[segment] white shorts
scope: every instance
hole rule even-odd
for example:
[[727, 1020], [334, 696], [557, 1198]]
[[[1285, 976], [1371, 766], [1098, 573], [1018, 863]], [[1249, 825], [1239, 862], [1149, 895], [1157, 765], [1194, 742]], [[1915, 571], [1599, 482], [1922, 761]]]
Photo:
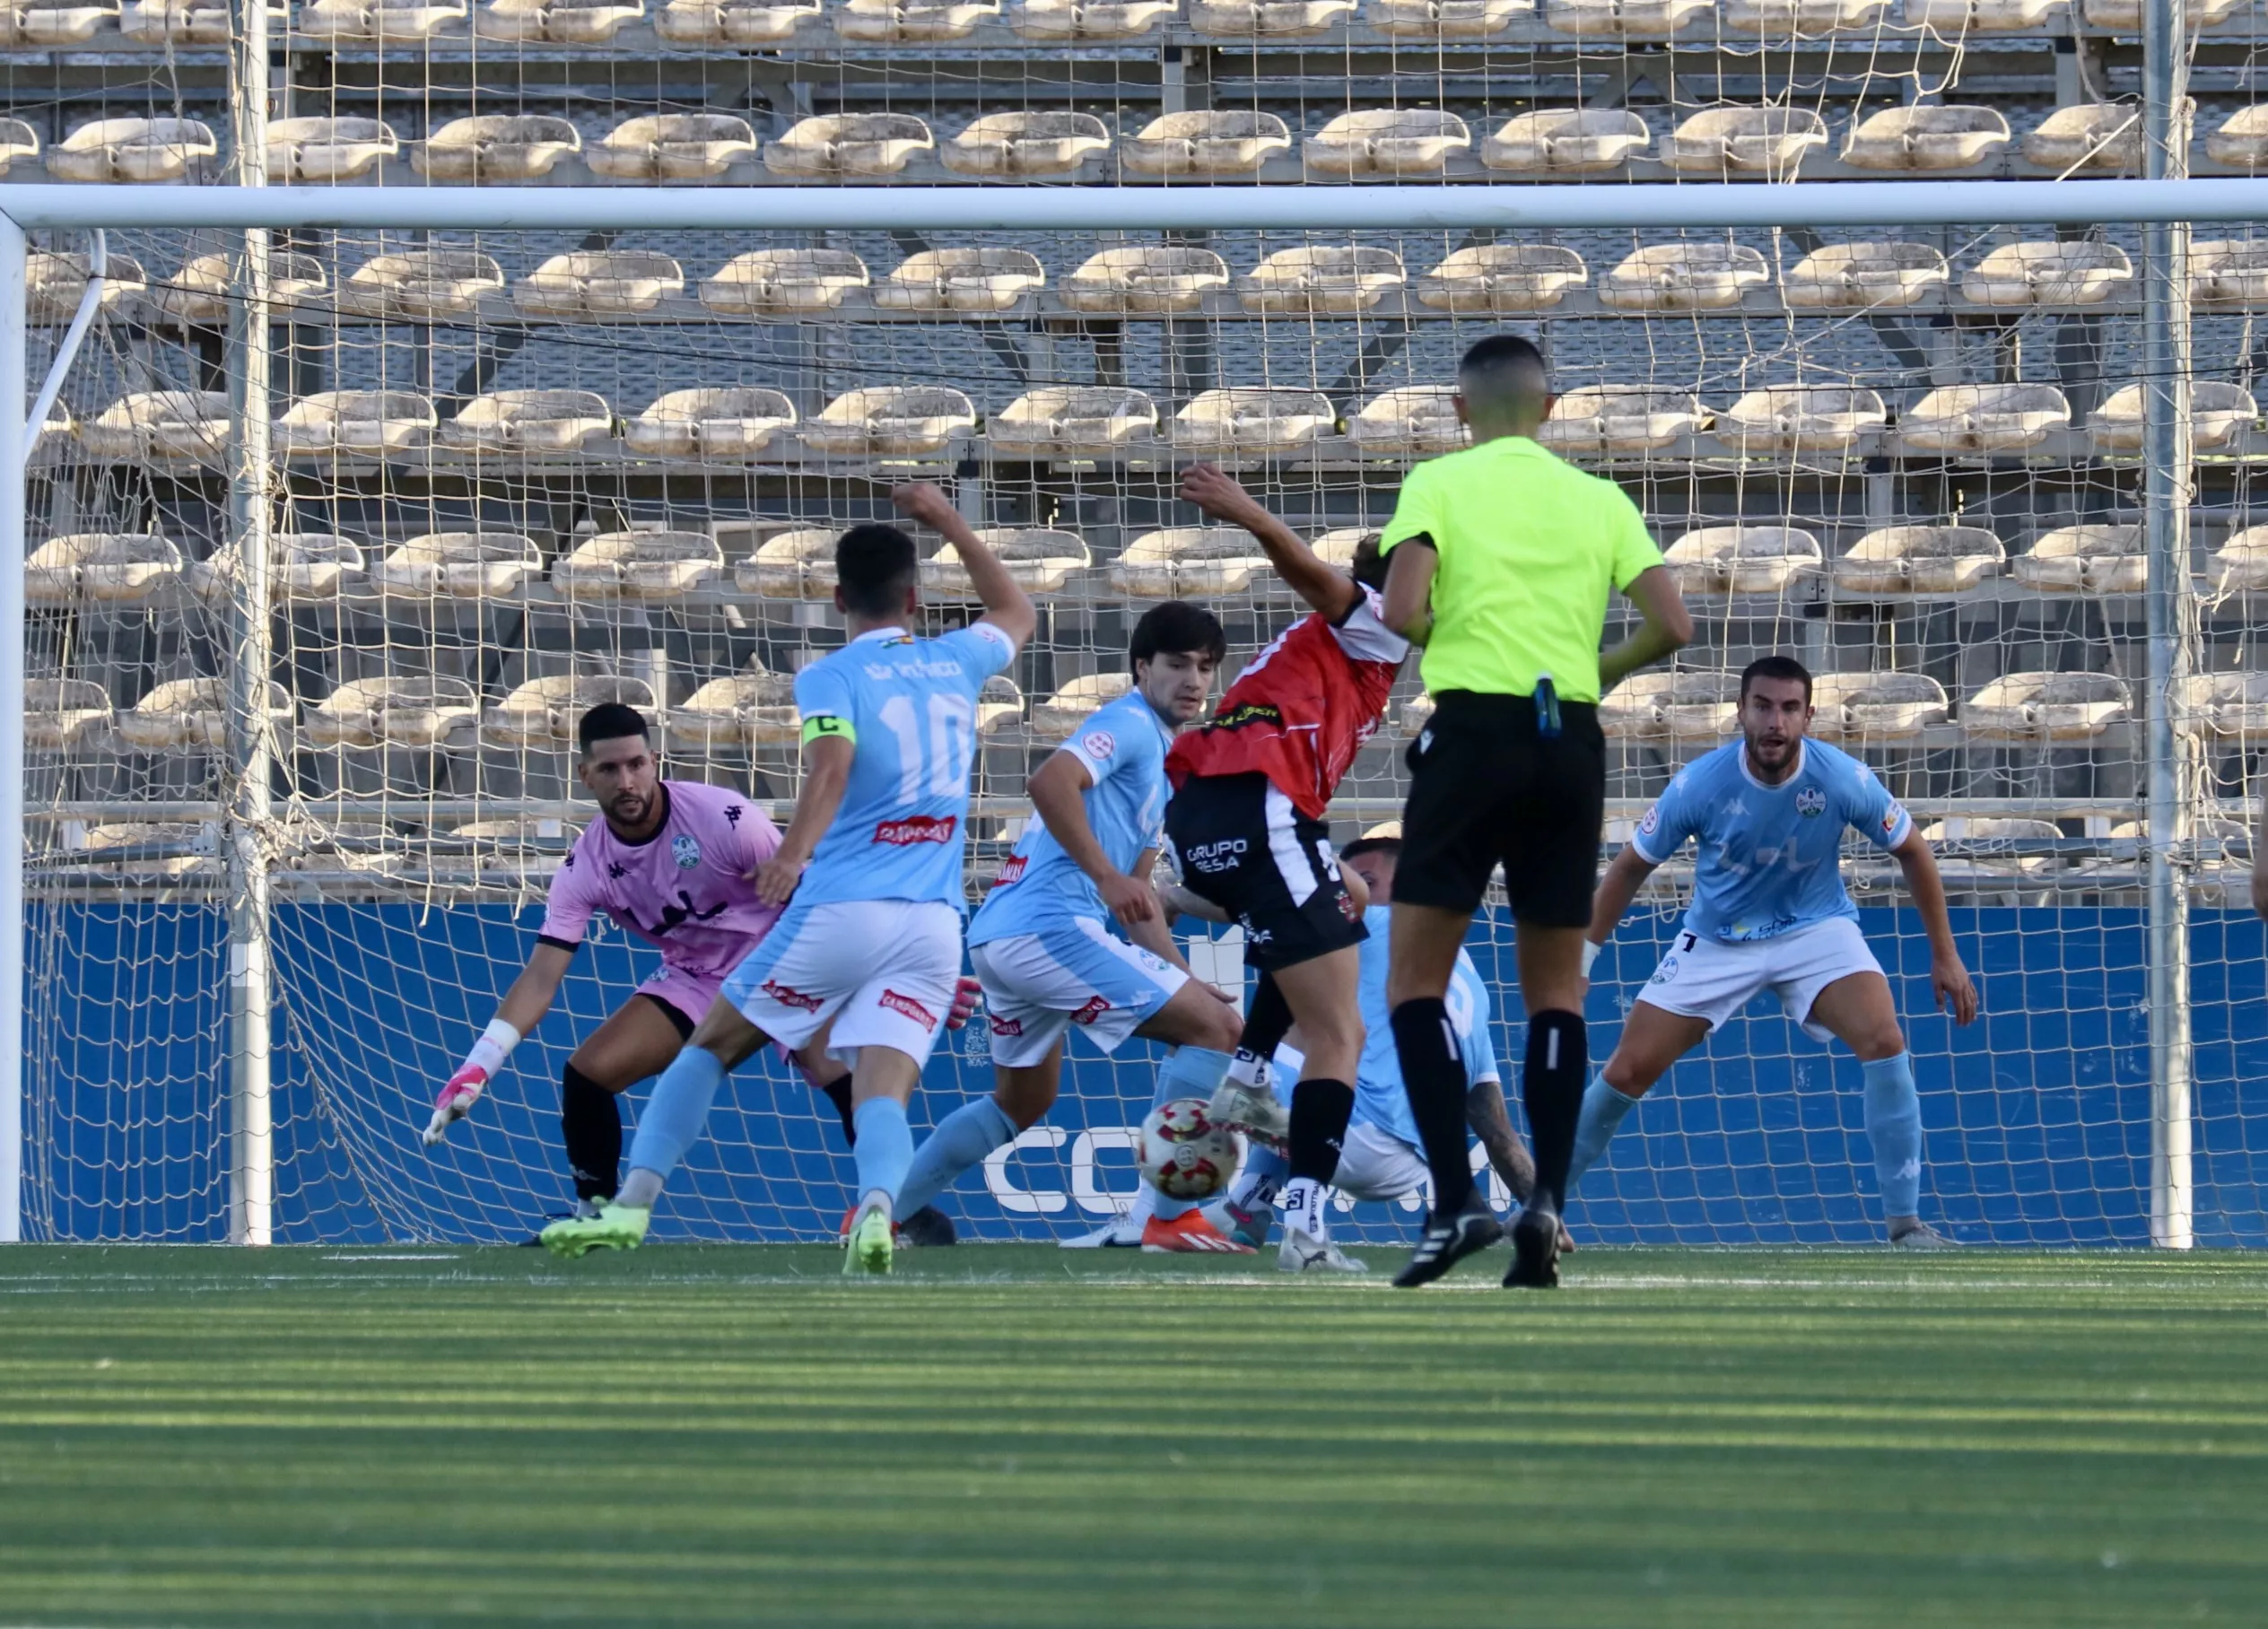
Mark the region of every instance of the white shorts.
[[1071, 916], [1060, 927], [997, 939], [971, 948], [971, 961], [984, 991], [994, 1064], [1009, 1067], [1030, 1067], [1044, 1058], [1070, 1025], [1078, 1025], [1099, 1051], [1112, 1053], [1187, 982], [1189, 975], [1154, 954], [1118, 938], [1095, 919]]
[[828, 1050], [843, 1056], [869, 1044], [894, 1049], [925, 1064], [953, 1007], [961, 964], [962, 920], [955, 906], [938, 902], [875, 901], [792, 905], [725, 981], [720, 994], [765, 1034], [790, 1049], [802, 1046], [831, 1019], [835, 1021]]
[[1882, 971], [1856, 922], [1836, 918], [1768, 939], [1729, 944], [1704, 940], [1680, 928], [1670, 951], [1636, 999], [1665, 1011], [1706, 1020], [1712, 1032], [1742, 1011], [1756, 996], [1768, 989], [1778, 997], [1787, 1016], [1818, 1041], [1832, 1041], [1832, 1033], [1810, 1021], [1810, 1009], [1822, 989], [1854, 973]]
[[1347, 1129], [1339, 1163], [1330, 1184], [1353, 1199], [1391, 1202], [1410, 1193], [1424, 1191], [1431, 1173], [1423, 1153], [1371, 1121], [1356, 1119]]

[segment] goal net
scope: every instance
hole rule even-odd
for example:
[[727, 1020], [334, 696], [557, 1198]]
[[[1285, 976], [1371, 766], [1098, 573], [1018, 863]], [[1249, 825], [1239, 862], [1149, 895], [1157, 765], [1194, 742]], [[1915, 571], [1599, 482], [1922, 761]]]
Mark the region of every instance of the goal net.
[[[1232, 671], [1302, 612], [1243, 535], [1208, 528], [1173, 494], [1181, 464], [1217, 457], [1334, 559], [1385, 520], [1411, 462], [1460, 444], [1447, 389], [1464, 346], [1509, 328], [1545, 344], [1560, 398], [1541, 439], [1636, 497], [1676, 568], [1702, 632], [1691, 650], [1608, 698], [1612, 843], [1683, 762], [1727, 737], [1740, 666], [1784, 650], [1819, 674], [1815, 732], [1871, 762], [1936, 842], [1985, 1015], [1964, 1032], [1931, 1010], [1928, 946], [1892, 864], [1854, 843], [1845, 873], [1908, 1025], [1926, 1128], [1924, 1210], [1964, 1241], [2043, 1246], [2149, 1241], [2154, 1140], [2145, 969], [2149, 957], [2142, 229], [1258, 231], [292, 231], [274, 237], [268, 400], [231, 401], [241, 234], [111, 231], [100, 307], [33, 456], [28, 486], [26, 1234], [47, 1239], [214, 1240], [231, 1226], [230, 902], [249, 856], [266, 877], [275, 1240], [509, 1240], [571, 1198], [556, 1128], [563, 1060], [652, 968], [652, 953], [603, 928], [580, 955], [552, 1013], [446, 1146], [419, 1146], [430, 1102], [526, 959], [550, 874], [594, 810], [572, 773], [575, 719], [602, 700], [652, 716], [669, 777], [735, 786], [784, 821], [798, 784], [791, 676], [842, 638], [829, 597], [833, 539], [906, 478], [940, 482], [1041, 602], [1039, 636], [985, 698], [968, 883], [976, 899], [1028, 817], [1025, 778], [1124, 677], [1130, 623], [1163, 597], [1200, 599], [1228, 626]], [[2268, 544], [2250, 509], [2268, 249], [2245, 229], [2198, 231], [2176, 721], [2198, 1241], [2257, 1243], [2268, 1229], [2262, 927], [2249, 911], [2248, 807], [2268, 701], [2256, 649]], [[1583, 1183], [1570, 1220], [1583, 1242], [1863, 1243], [1880, 1229], [1856, 1065], [1763, 1000], [1670, 1073]], [[669, 1238], [832, 1237], [850, 1171], [833, 1108], [770, 1059], [737, 1074], [657, 1225]], [[1058, 1110], [946, 1200], [967, 1237], [1042, 1239], [1088, 1229], [1124, 1206], [1160, 1053], [1138, 1041], [1104, 1058], [1074, 1038]], [[230, 449], [257, 414], [273, 451], [249, 501], [270, 536], [267, 686], [254, 716], [230, 709], [245, 492], [231, 518]], [[1691, 856], [1664, 867], [1598, 964], [1590, 1000], [1597, 1058], [1672, 937]], [[1428, 709], [1414, 661], [1332, 812], [1340, 841], [1399, 817], [1406, 738]], [[30, 371], [42, 374], [86, 286], [85, 234], [33, 234]], [[1501, 899], [1474, 930], [1514, 1116], [1523, 1024]], [[981, 1024], [941, 1046], [915, 1101], [916, 1132], [991, 1083]], [[949, 557], [923, 566], [930, 627], [974, 614]], [[1417, 1197], [1340, 1215], [1356, 1239], [1407, 1238]], [[1203, 938], [1199, 965], [1240, 980], [1237, 945]], [[265, 815], [237, 822], [246, 762], [267, 792]]]

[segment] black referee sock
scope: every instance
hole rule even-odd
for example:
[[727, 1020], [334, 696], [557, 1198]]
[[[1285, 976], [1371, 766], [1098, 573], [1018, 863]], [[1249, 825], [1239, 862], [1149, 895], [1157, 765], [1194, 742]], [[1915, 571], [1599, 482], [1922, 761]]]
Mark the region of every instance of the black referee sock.
[[1437, 997], [1420, 997], [1403, 1002], [1391, 1010], [1391, 1024], [1406, 1091], [1434, 1180], [1435, 1213], [1448, 1215], [1461, 1208], [1473, 1192], [1466, 1136], [1467, 1073], [1444, 1001]]
[[1537, 1170], [1537, 1191], [1549, 1197], [1556, 1209], [1564, 1212], [1570, 1166], [1587, 1080], [1587, 1027], [1581, 1015], [1552, 1009], [1531, 1016], [1522, 1079], [1522, 1092]]
[[1229, 1073], [1240, 1085], [1250, 1085], [1255, 1083], [1292, 1026], [1293, 1017], [1287, 1001], [1271, 973], [1262, 971], [1259, 978]]
[[617, 1191], [623, 1146], [623, 1122], [617, 1097], [569, 1063], [563, 1070], [561, 1130], [578, 1198], [587, 1200], [611, 1199]]
[[1344, 1082], [1321, 1078], [1301, 1079], [1292, 1092], [1289, 1117], [1289, 1179], [1309, 1179], [1328, 1185], [1335, 1177], [1356, 1099], [1352, 1088]]

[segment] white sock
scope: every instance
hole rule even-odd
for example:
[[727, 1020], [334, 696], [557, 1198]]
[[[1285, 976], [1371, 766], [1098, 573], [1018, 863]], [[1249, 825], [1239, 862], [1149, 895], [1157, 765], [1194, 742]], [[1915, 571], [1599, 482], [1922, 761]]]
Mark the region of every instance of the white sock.
[[1157, 1193], [1146, 1180], [1138, 1183], [1136, 1193], [1127, 1213], [1125, 1220], [1126, 1224], [1138, 1233], [1156, 1212]]
[[1286, 1184], [1279, 1198], [1279, 1206], [1287, 1230], [1296, 1229], [1319, 1241], [1327, 1238], [1327, 1225], [1324, 1219], [1324, 1185], [1312, 1178], [1295, 1178]]
[[1227, 1073], [1228, 1079], [1251, 1090], [1265, 1091], [1269, 1085], [1269, 1061], [1252, 1051], [1240, 1047], [1232, 1055]]

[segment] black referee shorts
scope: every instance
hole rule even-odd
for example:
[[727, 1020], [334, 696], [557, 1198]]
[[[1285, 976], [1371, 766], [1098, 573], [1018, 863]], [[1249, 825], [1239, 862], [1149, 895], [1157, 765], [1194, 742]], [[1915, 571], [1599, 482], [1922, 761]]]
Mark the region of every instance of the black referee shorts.
[[1246, 963], [1260, 972], [1287, 968], [1364, 941], [1367, 933], [1343, 882], [1326, 823], [1304, 816], [1262, 772], [1194, 777], [1185, 781], [1168, 804], [1164, 823], [1186, 888], [1225, 911], [1246, 930]]
[[1590, 921], [1603, 822], [1606, 750], [1594, 704], [1560, 701], [1561, 732], [1553, 737], [1540, 734], [1532, 697], [1454, 691], [1439, 694], [1435, 711], [1407, 754], [1412, 778], [1393, 889], [1395, 901], [1465, 912], [1479, 908], [1493, 868], [1502, 863], [1514, 920], [1540, 927], [1581, 928]]

